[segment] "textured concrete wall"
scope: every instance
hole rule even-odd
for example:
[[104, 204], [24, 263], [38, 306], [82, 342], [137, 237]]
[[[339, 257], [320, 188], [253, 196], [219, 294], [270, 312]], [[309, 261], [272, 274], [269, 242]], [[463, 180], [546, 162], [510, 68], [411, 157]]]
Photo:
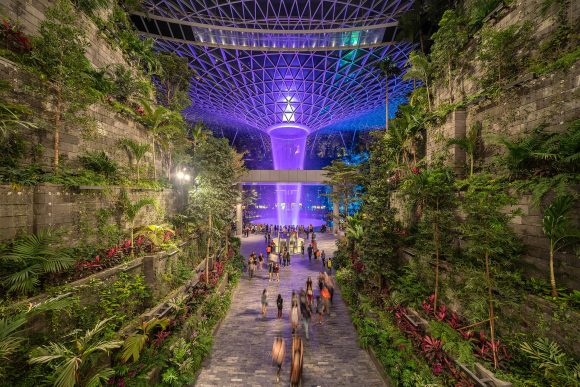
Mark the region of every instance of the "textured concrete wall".
[[[570, 121], [580, 118], [580, 65], [578, 62], [566, 71], [557, 71], [537, 77], [530, 74], [520, 74], [519, 78], [503, 89], [501, 95], [492, 100], [486, 99], [472, 102], [463, 109], [450, 113], [443, 124], [428, 130], [427, 147], [427, 158], [432, 159], [434, 154], [443, 148], [448, 138], [462, 138], [468, 129], [475, 125], [481, 125], [481, 134], [485, 144], [485, 158], [490, 158], [502, 151], [500, 147], [492, 144], [491, 138], [498, 135], [513, 137], [522, 136], [541, 125], [545, 125], [547, 131], [558, 132], [566, 129]], [[524, 215], [514, 218], [513, 227], [525, 245], [526, 251], [521, 262], [522, 268], [529, 274], [547, 279], [548, 267], [548, 242], [543, 234], [541, 226], [542, 215], [539, 208], [532, 206], [530, 197], [525, 195], [518, 198], [518, 206]], [[557, 26], [555, 20], [557, 7], [552, 7], [545, 16], [540, 13], [541, 0], [519, 0], [500, 10], [485, 24], [495, 29], [504, 28], [516, 23], [529, 22], [531, 27], [532, 50], [537, 50], [541, 43]], [[481, 91], [478, 80], [482, 74], [480, 66], [475, 60], [475, 40], [466, 46], [466, 56], [469, 62], [468, 69], [463, 77], [457, 76], [454, 83], [454, 102], [460, 101], [466, 96], [473, 95]], [[572, 251], [558, 253], [556, 261], [557, 276], [561, 284], [575, 288], [580, 288], [580, 262]], [[457, 170], [461, 170], [465, 164], [465, 153], [458, 148], [450, 148], [450, 162]], [[577, 25], [580, 15], [580, 4], [572, 1], [567, 18], [572, 27]], [[435, 90], [435, 100], [437, 104], [450, 99], [446, 85], [439, 85]], [[576, 221], [580, 221], [580, 207], [574, 212]]]
[[[72, 190], [60, 185], [44, 184], [33, 187], [27, 187], [21, 188], [9, 186], [0, 186], [0, 240], [8, 240], [23, 232], [32, 232], [49, 227], [61, 229], [64, 233], [64, 241], [71, 245], [87, 242], [88, 236], [93, 235], [97, 225], [97, 212], [102, 209], [114, 208], [119, 198], [120, 188], [111, 187], [104, 189], [94, 189], [97, 187], [89, 187]], [[167, 189], [161, 191], [138, 189], [128, 189], [127, 193], [131, 201], [135, 201], [145, 197], [155, 198], [159, 204], [159, 210], [145, 209], [140, 212], [135, 222], [136, 226], [162, 223], [165, 216], [174, 214], [180, 205], [179, 196], [174, 190]], [[111, 217], [108, 221], [112, 223], [118, 223], [122, 227], [127, 228], [127, 223], [121, 218]]]

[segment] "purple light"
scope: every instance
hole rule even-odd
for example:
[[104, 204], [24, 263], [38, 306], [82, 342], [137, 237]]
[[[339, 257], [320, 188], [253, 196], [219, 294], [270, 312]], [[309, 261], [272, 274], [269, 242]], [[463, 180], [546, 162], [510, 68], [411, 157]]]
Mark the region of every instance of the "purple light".
[[[306, 141], [309, 132], [307, 128], [298, 124], [286, 123], [270, 127], [267, 131], [271, 138], [272, 152], [275, 170], [299, 170], [304, 168], [304, 164]], [[283, 225], [298, 225], [300, 221], [301, 198], [302, 184], [282, 184], [280, 183], [276, 185], [277, 213], [278, 224]]]

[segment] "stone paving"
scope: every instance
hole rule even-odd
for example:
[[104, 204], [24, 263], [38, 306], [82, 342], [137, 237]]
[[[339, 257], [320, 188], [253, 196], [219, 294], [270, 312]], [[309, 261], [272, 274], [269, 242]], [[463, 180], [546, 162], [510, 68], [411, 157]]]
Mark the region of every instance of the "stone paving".
[[[307, 277], [312, 276], [316, 296], [318, 290], [317, 281], [318, 272], [322, 269], [320, 260], [309, 262], [307, 256], [293, 255], [291, 261], [292, 267], [281, 268], [280, 283], [269, 282], [266, 268], [250, 281], [246, 272], [234, 292], [232, 306], [215, 335], [212, 353], [204, 363], [196, 383], [198, 387], [215, 386], [289, 386], [291, 335], [291, 329], [288, 316], [292, 290], [304, 289]], [[357, 337], [347, 309], [337, 288], [330, 316], [325, 316], [324, 325], [310, 324], [310, 341], [305, 340], [303, 378], [303, 386], [385, 386], [383, 380], [366, 352], [357, 345]], [[276, 368], [271, 361], [271, 349], [275, 336], [284, 336], [286, 343], [286, 357], [282, 370], [280, 383], [276, 383]], [[252, 251], [265, 252], [264, 235], [253, 235], [242, 239], [242, 253], [246, 258]], [[332, 235], [317, 234], [319, 248], [325, 251], [328, 258], [336, 248]], [[268, 308], [266, 320], [261, 318], [260, 296], [264, 288], [268, 289]], [[277, 320], [276, 298], [279, 292], [284, 299], [283, 319]], [[301, 326], [298, 332], [304, 337]]]

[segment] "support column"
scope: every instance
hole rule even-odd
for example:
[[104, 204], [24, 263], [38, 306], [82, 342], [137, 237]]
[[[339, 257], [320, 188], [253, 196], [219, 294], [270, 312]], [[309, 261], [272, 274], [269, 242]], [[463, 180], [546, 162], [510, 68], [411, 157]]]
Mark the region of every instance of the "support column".
[[236, 234], [237, 236], [241, 236], [243, 231], [243, 218], [242, 197], [242, 186], [243, 185], [239, 184], [239, 194], [238, 201], [236, 204]]
[[[339, 203], [338, 199], [334, 200], [333, 201], [333, 232], [335, 235], [339, 233], [339, 221], [340, 217], [339, 208]], [[333, 191], [337, 191], [334, 188], [333, 186]]]

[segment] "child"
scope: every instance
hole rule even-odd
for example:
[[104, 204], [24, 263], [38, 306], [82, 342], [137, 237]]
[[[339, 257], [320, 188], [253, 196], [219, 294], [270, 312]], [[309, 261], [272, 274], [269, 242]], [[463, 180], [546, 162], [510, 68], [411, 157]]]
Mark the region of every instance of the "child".
[[280, 265], [277, 263], [275, 263], [274, 266], [274, 273], [276, 277], [276, 281], [279, 282], [280, 282], [280, 275], [279, 273], [280, 269]]
[[277, 318], [280, 319], [282, 318], [283, 300], [283, 299], [281, 295], [282, 294], [278, 294], [277, 300], [277, 304], [278, 312]]

